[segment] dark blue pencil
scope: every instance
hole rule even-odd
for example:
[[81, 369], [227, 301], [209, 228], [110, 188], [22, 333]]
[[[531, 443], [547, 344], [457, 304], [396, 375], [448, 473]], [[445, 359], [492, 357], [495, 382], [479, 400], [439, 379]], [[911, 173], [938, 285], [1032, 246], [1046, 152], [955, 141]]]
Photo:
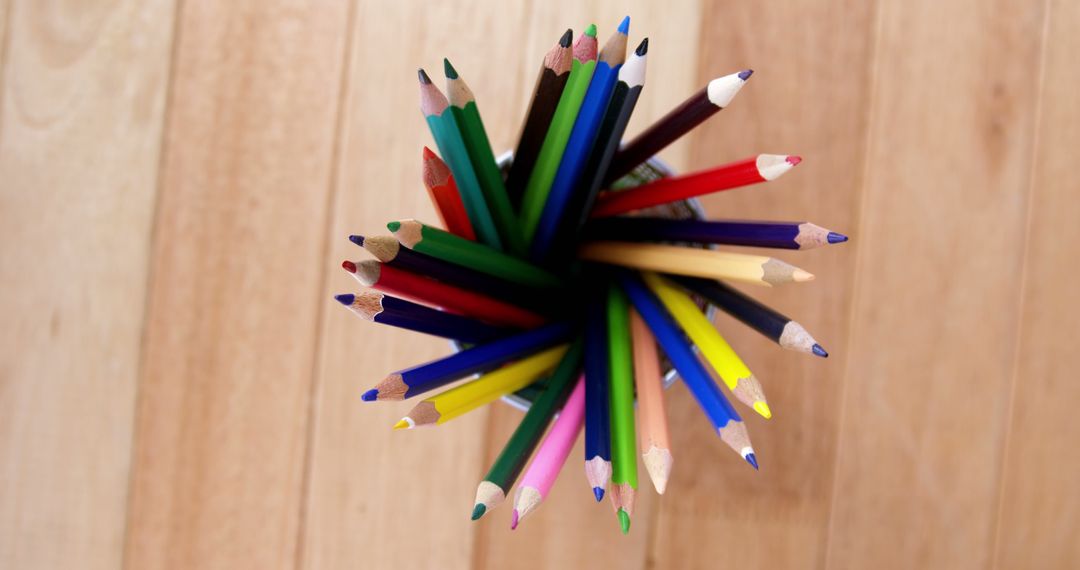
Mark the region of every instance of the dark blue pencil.
[[790, 222], [735, 220], [678, 220], [644, 217], [607, 217], [590, 220], [585, 227], [585, 238], [594, 240], [691, 242], [787, 249], [808, 249], [847, 241], [848, 237], [807, 222]]
[[570, 323], [560, 322], [548, 325], [486, 344], [467, 349], [447, 357], [416, 366], [390, 374], [373, 388], [362, 395], [363, 401], [390, 400], [402, 400], [440, 387], [475, 373], [489, 371], [507, 362], [541, 351], [569, 338], [573, 330]]
[[652, 331], [656, 339], [688, 388], [717, 430], [722, 440], [757, 470], [758, 465], [747, 431], [739, 415], [695, 355], [686, 336], [660, 302], [635, 273], [620, 272], [618, 278], [635, 308]]
[[505, 337], [513, 333], [512, 329], [498, 327], [467, 317], [430, 308], [426, 306], [390, 296], [378, 291], [369, 289], [357, 294], [346, 294], [336, 295], [335, 299], [366, 320], [422, 333], [455, 340], [465, 343], [485, 343]]
[[821, 357], [827, 357], [828, 353], [805, 329], [802, 325], [724, 283], [712, 280], [683, 276], [667, 275], [667, 277], [690, 291], [699, 295], [709, 302], [775, 342], [783, 348], [803, 352]]
[[589, 297], [586, 311], [584, 368], [585, 376], [585, 400], [584, 441], [586, 475], [597, 501], [602, 501], [612, 471], [611, 456], [607, 329], [606, 316], [606, 287], [598, 286]]
[[589, 158], [610, 100], [621, 66], [625, 60], [629, 19], [627, 15], [621, 22], [616, 32], [608, 41], [599, 54], [597, 64], [567, 143], [530, 245], [530, 258], [535, 261], [543, 261], [554, 238], [567, 203], [573, 193], [577, 191], [579, 181]]

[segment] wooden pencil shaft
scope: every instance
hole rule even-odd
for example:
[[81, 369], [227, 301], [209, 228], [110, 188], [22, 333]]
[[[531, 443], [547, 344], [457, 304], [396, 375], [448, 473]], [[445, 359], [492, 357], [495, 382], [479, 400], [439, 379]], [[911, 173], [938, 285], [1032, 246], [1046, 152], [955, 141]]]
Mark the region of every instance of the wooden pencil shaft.
[[636, 489], [638, 484], [637, 479], [637, 457], [635, 420], [634, 415], [633, 356], [629, 325], [629, 309], [625, 295], [613, 282], [607, 297], [607, 324], [609, 355], [609, 376], [610, 394], [612, 483], [616, 485], [625, 483]]
[[652, 157], [721, 109], [709, 101], [707, 88], [702, 88], [663, 117], [651, 125], [624, 146], [615, 156], [604, 178], [605, 185], [609, 185]]
[[803, 222], [762, 222], [738, 220], [675, 220], [660, 218], [628, 217], [608, 217], [595, 219], [586, 224], [585, 239], [632, 241], [665, 241], [736, 245], [785, 249], [801, 249], [801, 244], [797, 241]]
[[[591, 261], [674, 274], [729, 279], [767, 286], [792, 280], [781, 275], [781, 269], [788, 265], [768, 257], [660, 244], [616, 242], [589, 242], [579, 250], [579, 258]], [[773, 272], [773, 267], [779, 268]]]
[[606, 318], [606, 291], [596, 291], [591, 296], [586, 310], [584, 367], [585, 373], [585, 429], [584, 448], [586, 461], [595, 457], [610, 461], [611, 456], [608, 346]]

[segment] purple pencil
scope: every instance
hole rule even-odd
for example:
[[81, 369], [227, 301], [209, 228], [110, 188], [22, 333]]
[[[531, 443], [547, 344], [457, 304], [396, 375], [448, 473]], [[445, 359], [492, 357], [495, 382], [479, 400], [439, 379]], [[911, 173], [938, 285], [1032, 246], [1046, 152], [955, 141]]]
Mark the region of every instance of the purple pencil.
[[502, 338], [513, 332], [509, 329], [495, 326], [460, 315], [445, 312], [372, 290], [367, 290], [357, 294], [343, 294], [334, 296], [336, 300], [347, 307], [354, 313], [365, 320], [468, 343], [485, 343]]
[[588, 239], [597, 240], [690, 242], [787, 249], [808, 249], [847, 241], [848, 237], [807, 222], [790, 222], [735, 220], [678, 220], [644, 217], [607, 217], [592, 220], [585, 226], [585, 234]]

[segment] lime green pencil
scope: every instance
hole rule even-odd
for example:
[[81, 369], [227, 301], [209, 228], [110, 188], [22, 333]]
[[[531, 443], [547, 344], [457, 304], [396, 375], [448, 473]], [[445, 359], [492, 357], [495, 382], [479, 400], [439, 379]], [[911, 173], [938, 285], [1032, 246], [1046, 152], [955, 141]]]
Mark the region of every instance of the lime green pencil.
[[609, 360], [612, 474], [610, 495], [618, 516], [622, 532], [628, 533], [637, 486], [637, 456], [634, 405], [634, 380], [632, 343], [629, 319], [629, 304], [624, 292], [612, 282], [607, 299], [607, 317], [609, 352]]
[[590, 25], [574, 43], [573, 52], [574, 58], [569, 78], [561, 97], [532, 172], [527, 183], [522, 202], [521, 217], [525, 241], [531, 241], [544, 209], [551, 186], [596, 66], [597, 52], [596, 25]]

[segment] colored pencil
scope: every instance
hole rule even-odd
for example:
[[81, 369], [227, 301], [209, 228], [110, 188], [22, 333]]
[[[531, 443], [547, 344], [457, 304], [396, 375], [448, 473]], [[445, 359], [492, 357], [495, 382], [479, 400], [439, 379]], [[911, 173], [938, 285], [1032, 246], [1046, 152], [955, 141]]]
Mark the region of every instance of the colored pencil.
[[451, 64], [448, 59], [444, 59], [444, 70], [447, 81], [446, 85], [452, 122], [460, 134], [465, 146], [468, 157], [476, 173], [482, 192], [502, 241], [508, 251], [519, 256], [525, 256], [526, 246], [521, 234], [515, 213], [511, 206], [500, 170], [497, 164], [472, 91]]
[[512, 514], [511, 528], [515, 530], [521, 520], [537, 508], [547, 496], [561, 471], [582, 428], [584, 416], [584, 379], [582, 375], [577, 381], [566, 403], [555, 420], [549, 432], [540, 445], [532, 461], [524, 474], [515, 494], [514, 510]]
[[424, 70], [418, 70], [421, 95], [421, 109], [440, 153], [451, 169], [462, 201], [473, 229], [480, 241], [495, 249], [501, 250], [503, 245], [491, 213], [482, 191], [475, 171], [471, 163], [463, 140], [454, 122], [453, 113], [448, 111], [450, 103], [432, 82]]
[[476, 241], [476, 236], [470, 222], [455, 181], [449, 168], [441, 158], [425, 146], [423, 150], [422, 177], [425, 187], [445, 229], [451, 233], [466, 239]]
[[722, 282], [683, 276], [670, 276], [671, 279], [687, 289], [701, 296], [709, 302], [775, 342], [783, 348], [815, 355], [821, 357], [827, 357], [828, 353], [805, 329], [802, 325]]
[[387, 223], [387, 227], [404, 247], [453, 263], [515, 283], [537, 288], [560, 288], [562, 284], [560, 280], [550, 273], [525, 261], [502, 253], [481, 243], [469, 241], [442, 230], [424, 224], [415, 220], [404, 220]]
[[570, 323], [559, 322], [460, 351], [449, 356], [392, 373], [362, 395], [363, 401], [403, 400], [440, 387], [456, 380], [481, 372], [492, 370], [507, 362], [539, 352], [566, 340], [573, 332]]
[[364, 236], [354, 235], [348, 239], [364, 248], [375, 257], [386, 265], [417, 274], [519, 306], [540, 313], [551, 308], [551, 301], [538, 290], [514, 283], [453, 263], [406, 248], [392, 236], [375, 236], [364, 239]]
[[611, 458], [610, 415], [606, 313], [606, 290], [600, 288], [592, 294], [586, 309], [584, 369], [585, 373], [585, 430], [584, 442], [586, 478], [598, 502], [602, 500], [612, 472]]
[[771, 411], [760, 383], [737, 354], [700, 310], [690, 297], [671, 283], [652, 272], [642, 275], [645, 283], [683, 330], [738, 400], [753, 409], [765, 418], [771, 418]]
[[478, 486], [471, 518], [475, 521], [503, 501], [523, 469], [555, 414], [566, 402], [574, 385], [573, 381], [579, 374], [583, 341], [579, 337], [561, 359], [542, 392], [532, 404], [486, 475]]
[[634, 408], [634, 366], [629, 321], [629, 309], [625, 295], [616, 283], [611, 283], [607, 299], [607, 325], [608, 329], [611, 431], [612, 441], [611, 447], [612, 473], [610, 494], [623, 534], [628, 533], [632, 516], [638, 482], [637, 477], [637, 456]]
[[466, 317], [438, 310], [402, 299], [396, 298], [374, 290], [366, 290], [358, 294], [346, 294], [336, 295], [335, 299], [363, 319], [369, 321], [450, 339], [465, 343], [483, 343], [498, 339], [510, 334], [510, 329], [498, 327]]
[[695, 355], [686, 338], [666, 311], [637, 275], [623, 272], [618, 279], [633, 305], [652, 331], [656, 339], [689, 390], [709, 418], [724, 443], [740, 454], [750, 465], [757, 469], [758, 463], [745, 426], [740, 417]]
[[614, 182], [685, 134], [711, 116], [726, 107], [743, 86], [752, 74], [753, 70], [746, 70], [714, 79], [704, 87], [671, 111], [624, 146], [615, 156], [605, 178], [607, 184]]
[[527, 386], [556, 365], [566, 351], [566, 346], [559, 346], [507, 365], [485, 374], [477, 379], [455, 387], [421, 401], [405, 416], [395, 424], [394, 429], [410, 429], [441, 424], [488, 404], [505, 395], [521, 389]]
[[535, 164], [543, 142], [568, 79], [573, 58], [571, 48], [572, 30], [567, 29], [555, 46], [546, 54], [538, 77], [529, 109], [523, 124], [506, 182], [507, 193], [513, 207], [519, 207], [530, 174]]
[[[563, 259], [573, 252], [581, 228], [588, 218], [611, 160], [625, 131], [644, 85], [649, 40], [645, 37], [619, 72], [619, 79], [615, 86], [597, 138], [584, 171], [585, 178], [577, 191], [572, 193], [554, 235], [547, 260]], [[548, 231], [543, 219], [537, 233], [539, 237]]]
[[800, 156], [761, 154], [754, 157], [683, 176], [665, 178], [640, 186], [619, 191], [601, 192], [590, 215], [595, 218], [616, 215], [712, 193], [776, 179], [801, 162]]
[[363, 286], [375, 288], [387, 293], [495, 324], [519, 328], [531, 328], [543, 324], [546, 320], [543, 316], [512, 304], [477, 293], [437, 281], [372, 260], [368, 260], [357, 263], [347, 261], [342, 264]]
[[733, 245], [785, 249], [810, 249], [825, 245], [846, 242], [848, 237], [807, 222], [782, 222], [735, 220], [680, 220], [661, 218], [617, 216], [593, 219], [586, 227], [585, 238], [592, 239], [630, 241], [667, 241]]
[[593, 148], [597, 143], [597, 137], [622, 66], [625, 60], [629, 19], [627, 15], [599, 53], [596, 66], [572, 129], [540, 215], [530, 246], [530, 258], [535, 261], [541, 261], [546, 258], [570, 197], [579, 190], [579, 182], [583, 175]]
[[530, 174], [522, 200], [520, 213], [523, 233], [527, 243], [531, 240], [547, 199], [548, 193], [564, 155], [564, 151], [596, 67], [597, 45], [595, 25], [590, 25], [574, 43], [572, 69], [534, 166]]
[[587, 242], [579, 251], [579, 257], [586, 260], [674, 274], [737, 280], [758, 285], [771, 286], [792, 282], [805, 282], [815, 278], [812, 274], [774, 258], [671, 245], [644, 243], [612, 242]]
[[672, 469], [673, 462], [666, 409], [664, 404], [663, 379], [655, 340], [648, 327], [635, 310], [630, 309], [630, 325], [633, 344], [634, 374], [640, 422], [640, 446], [644, 465], [658, 494], [663, 494]]

